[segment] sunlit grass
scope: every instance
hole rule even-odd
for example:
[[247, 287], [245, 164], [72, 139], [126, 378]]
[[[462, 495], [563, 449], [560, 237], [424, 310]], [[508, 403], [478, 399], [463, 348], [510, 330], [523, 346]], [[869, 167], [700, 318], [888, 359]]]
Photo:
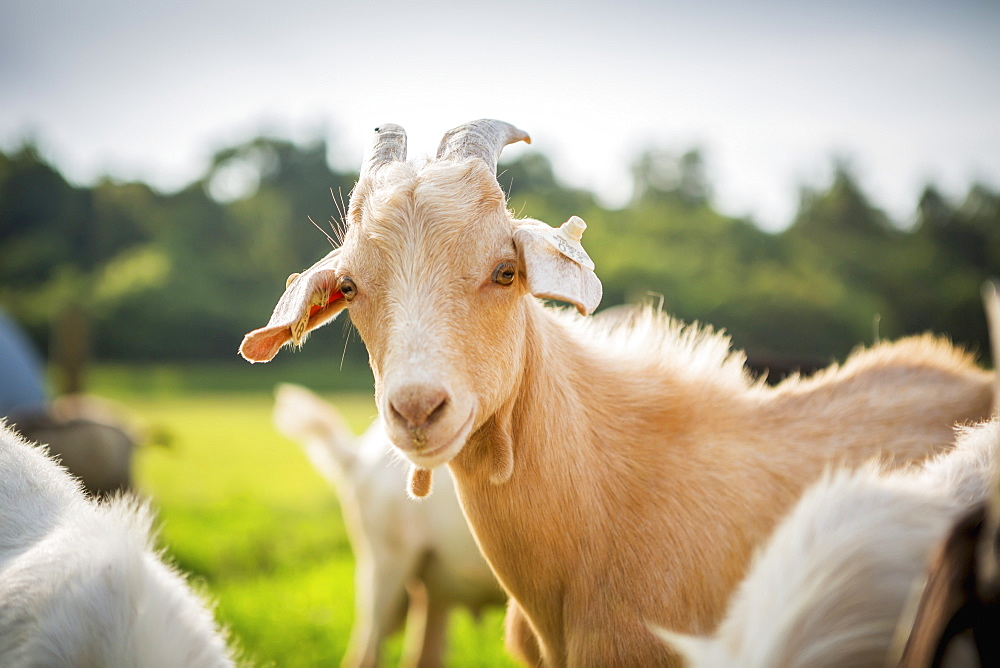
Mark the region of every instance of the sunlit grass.
[[[271, 397], [264, 393], [171, 396], [161, 388], [147, 395], [135, 395], [109, 382], [107, 390], [148, 423], [170, 435], [171, 445], [141, 447], [135, 464], [138, 489], [151, 498], [159, 518], [160, 540], [172, 560], [217, 604], [217, 617], [229, 630], [246, 663], [257, 666], [337, 666], [345, 650], [353, 617], [353, 559], [334, 494], [313, 469], [297, 445], [278, 434], [271, 425]], [[514, 666], [502, 649], [502, 610], [494, 609], [477, 622], [464, 612], [454, 615], [447, 664], [451, 666]], [[364, 429], [376, 413], [370, 394], [326, 395], [337, 403], [357, 433]], [[389, 645], [386, 666], [398, 663], [402, 641], [398, 635]]]

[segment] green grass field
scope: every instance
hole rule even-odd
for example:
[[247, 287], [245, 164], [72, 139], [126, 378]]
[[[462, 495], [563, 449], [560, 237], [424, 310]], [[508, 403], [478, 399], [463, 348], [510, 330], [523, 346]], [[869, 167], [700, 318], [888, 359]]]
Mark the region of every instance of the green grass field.
[[[315, 472], [296, 444], [278, 434], [271, 425], [271, 397], [258, 380], [237, 392], [193, 391], [191, 378], [176, 369], [147, 370], [112, 368], [95, 371], [91, 391], [119, 400], [149, 424], [170, 434], [170, 447], [144, 446], [137, 455], [136, 475], [139, 491], [150, 497], [159, 517], [160, 542], [171, 559], [217, 604], [216, 616], [229, 631], [243, 662], [255, 666], [336, 666], [345, 650], [353, 617], [353, 559], [333, 492]], [[462, 610], [453, 615], [447, 666], [514, 666], [502, 649], [502, 610], [495, 608], [478, 621]], [[376, 413], [369, 391], [325, 395], [339, 406], [357, 433], [363, 430]], [[386, 665], [397, 665], [403, 641], [399, 635], [389, 644]], [[221, 376], [246, 373], [222, 371]]]

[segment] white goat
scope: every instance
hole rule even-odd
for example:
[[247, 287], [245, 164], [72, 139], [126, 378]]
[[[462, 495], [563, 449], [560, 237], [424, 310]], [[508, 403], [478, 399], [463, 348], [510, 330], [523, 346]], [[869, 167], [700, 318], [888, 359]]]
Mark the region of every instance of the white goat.
[[210, 611], [189, 589], [181, 575], [164, 563], [151, 546], [149, 509], [126, 496], [100, 504], [86, 498], [78, 484], [39, 447], [34, 447], [0, 422], [0, 666], [87, 666], [128, 667], [227, 666], [233, 664]]
[[345, 242], [304, 273], [291, 276], [267, 326], [246, 335], [240, 351], [250, 361], [268, 361], [289, 340], [300, 344], [308, 331], [329, 321], [346, 306], [369, 351], [377, 403], [390, 440], [415, 466], [410, 488], [426, 494], [432, 468], [448, 463], [473, 534], [509, 596], [507, 643], [524, 661], [554, 665], [652, 665], [677, 662], [646, 622], [690, 633], [707, 633], [720, 621], [729, 595], [744, 573], [753, 549], [769, 535], [777, 520], [831, 461], [859, 464], [884, 451], [901, 463], [920, 459], [951, 442], [954, 422], [986, 417], [990, 403], [990, 378], [948, 344], [926, 336], [857, 353], [843, 365], [805, 380], [794, 378], [772, 389], [748, 381], [740, 355], [729, 354], [727, 338], [650, 313], [613, 328], [546, 307], [536, 297], [560, 299], [589, 314], [598, 305], [602, 288], [577, 240], [583, 222], [573, 217], [560, 232], [538, 221], [514, 219], [494, 174], [501, 147], [528, 136], [504, 122], [478, 121], [447, 132], [434, 160], [419, 166], [405, 162], [405, 133], [397, 125], [382, 126], [350, 201]]
[[[461, 511], [450, 476], [441, 476], [432, 497], [416, 502], [406, 496], [406, 473], [395, 459], [380, 421], [375, 421], [361, 439], [356, 439], [333, 406], [301, 386], [286, 384], [278, 386], [273, 420], [280, 432], [301, 442], [313, 464], [336, 489], [356, 561], [355, 621], [344, 665], [378, 666], [382, 641], [399, 627], [405, 615], [408, 632], [403, 661], [421, 666], [442, 665], [449, 613], [453, 606], [466, 606], [477, 616], [485, 605], [501, 605], [506, 599], [473, 539]], [[411, 599], [408, 614], [406, 608], [409, 589]]]
[[[956, 521], [934, 555], [918, 605], [900, 624], [901, 635], [907, 635], [899, 660], [900, 667], [921, 668], [928, 666], [1000, 666], [1000, 467], [994, 471], [990, 496]], [[1000, 284], [990, 280], [983, 286], [983, 297], [987, 315], [996, 380], [995, 419], [1000, 419]], [[1000, 432], [994, 436], [994, 446], [1000, 451]]]
[[759, 554], [732, 599], [726, 617], [712, 636], [701, 638], [661, 632], [662, 636], [695, 667], [741, 666], [747, 668], [833, 666], [886, 666], [894, 653], [893, 640], [904, 612], [918, 590], [931, 553], [958, 517], [987, 497], [993, 485], [1000, 432], [1000, 422], [996, 420], [962, 431], [955, 448], [912, 470], [889, 472], [875, 464], [853, 471], [838, 469], [808, 489]]

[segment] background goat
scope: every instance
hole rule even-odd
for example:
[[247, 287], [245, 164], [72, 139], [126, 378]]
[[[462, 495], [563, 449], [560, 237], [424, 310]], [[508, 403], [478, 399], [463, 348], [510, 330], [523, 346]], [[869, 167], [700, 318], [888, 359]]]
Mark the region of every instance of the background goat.
[[151, 431], [139, 427], [123, 408], [108, 400], [85, 394], [71, 394], [58, 397], [40, 409], [11, 413], [8, 424], [28, 440], [45, 444], [50, 454], [82, 482], [86, 493], [96, 497], [108, 497], [117, 492], [131, 490], [134, 452], [139, 443], [151, 441]]
[[[477, 616], [484, 605], [503, 604], [505, 597], [473, 540], [459, 506], [450, 476], [439, 477], [434, 495], [417, 503], [406, 495], [406, 472], [394, 457], [380, 421], [375, 421], [361, 439], [356, 439], [333, 406], [301, 386], [286, 384], [277, 387], [274, 420], [280, 432], [301, 442], [314, 467], [336, 488], [355, 559], [355, 621], [344, 665], [378, 666], [382, 641], [399, 627], [405, 615], [408, 633], [403, 662], [426, 666], [441, 665], [451, 607], [462, 604]], [[408, 589], [411, 604], [407, 613]]]
[[465, 513], [486, 558], [509, 595], [507, 639], [525, 661], [551, 664], [648, 665], [677, 661], [649, 629], [646, 621], [687, 632], [708, 632], [720, 621], [727, 598], [744, 573], [751, 552], [771, 531], [775, 522], [832, 460], [856, 464], [884, 451], [900, 463], [922, 458], [952, 441], [952, 424], [988, 415], [990, 377], [945, 343], [926, 336], [876, 347], [808, 380], [792, 379], [770, 389], [747, 380], [741, 355], [728, 353], [729, 340], [708, 330], [682, 326], [650, 312], [614, 329], [543, 306], [535, 296], [565, 301], [590, 314], [600, 301], [601, 285], [569, 230], [560, 234], [540, 221], [513, 219], [494, 173], [501, 147], [528, 136], [504, 122], [477, 121], [445, 133], [435, 159], [419, 167], [406, 162], [405, 134], [400, 126], [382, 125], [349, 203], [345, 242], [304, 273], [291, 276], [267, 326], [246, 335], [240, 351], [251, 361], [269, 361], [289, 340], [300, 344], [308, 331], [325, 323], [347, 306], [370, 354], [377, 404], [391, 442], [416, 466], [410, 484], [416, 494], [427, 493], [431, 468], [449, 464]]
[[181, 575], [163, 562], [151, 546], [151, 520], [148, 508], [125, 496], [101, 505], [85, 497], [78, 484], [40, 448], [30, 444], [0, 422], [0, 664], [7, 666], [144, 666], [168, 668], [179, 666], [215, 667], [233, 664], [210, 610], [190, 590]]

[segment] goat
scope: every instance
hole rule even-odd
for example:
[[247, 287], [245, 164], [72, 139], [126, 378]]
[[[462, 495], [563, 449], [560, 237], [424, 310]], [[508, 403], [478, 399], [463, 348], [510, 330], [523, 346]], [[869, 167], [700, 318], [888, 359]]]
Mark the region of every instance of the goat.
[[702, 638], [660, 631], [660, 635], [694, 667], [737, 666], [747, 667], [886, 666], [893, 654], [898, 625], [926, 568], [930, 554], [955, 521], [987, 497], [996, 469], [1000, 421], [994, 420], [963, 431], [954, 448], [915, 469], [887, 472], [877, 463], [855, 470], [840, 469], [827, 475], [807, 491], [767, 542], [732, 598], [726, 616], [713, 635]]
[[[478, 616], [483, 606], [503, 604], [505, 597], [473, 540], [459, 506], [449, 475], [438, 479], [434, 495], [416, 504], [407, 497], [405, 471], [394, 461], [385, 431], [377, 419], [357, 442], [334, 407], [300, 385], [282, 384], [277, 388], [273, 422], [282, 433], [301, 442], [314, 467], [336, 488], [356, 562], [355, 589], [356, 611], [345, 666], [378, 666], [382, 641], [399, 627], [405, 614], [408, 633], [403, 663], [424, 666], [441, 666], [451, 607], [462, 604]], [[409, 588], [411, 597], [408, 613], [405, 607]], [[412, 630], [423, 628], [422, 635]]]
[[997, 561], [997, 536], [989, 503], [980, 503], [956, 521], [932, 560], [915, 617], [901, 620], [902, 628], [912, 621], [898, 665], [910, 668], [923, 668], [931, 666], [1000, 666], [1000, 601], [998, 601], [996, 575], [984, 568], [986, 560]]
[[107, 399], [87, 394], [69, 394], [58, 397], [41, 409], [13, 413], [8, 416], [10, 426], [18, 431], [28, 440], [44, 443], [53, 457], [83, 483], [85, 490], [89, 495], [99, 498], [109, 497], [118, 492], [132, 490], [132, 468], [134, 452], [139, 443], [153, 441], [151, 430], [136, 422], [122, 407]]
[[951, 442], [953, 423], [985, 417], [990, 406], [989, 375], [945, 342], [926, 335], [856, 353], [843, 364], [806, 379], [792, 378], [771, 389], [750, 381], [726, 337], [707, 328], [680, 325], [665, 315], [645, 311], [626, 326], [609, 327], [542, 304], [536, 297], [566, 301], [588, 315], [600, 302], [601, 285], [577, 239], [584, 222], [573, 216], [559, 231], [533, 219], [514, 220], [494, 173], [501, 148], [528, 135], [506, 123], [479, 120], [446, 132], [435, 158], [420, 166], [406, 162], [405, 132], [398, 125], [381, 126], [350, 201], [344, 242], [305, 272], [291, 275], [267, 325], [246, 335], [239, 351], [250, 361], [269, 361], [289, 341], [296, 343], [347, 307], [368, 350], [379, 411], [392, 444], [413, 464], [410, 485], [416, 495], [428, 493], [431, 469], [448, 464], [472, 532], [509, 598], [507, 624], [508, 649], [529, 663], [615, 665], [675, 664], [678, 660], [649, 629], [647, 622], [689, 633], [714, 629], [754, 550], [803, 491], [833, 461], [857, 464], [885, 451], [901, 464], [921, 459]]
[[[997, 664], [998, 659], [996, 602], [977, 595], [976, 572], [995, 562], [995, 544], [978, 537], [983, 530], [987, 496], [997, 493], [1000, 415], [992, 421], [961, 432], [955, 449], [915, 471], [885, 473], [875, 465], [859, 471], [838, 470], [810, 488], [769, 540], [734, 596], [723, 622], [712, 636], [702, 638], [658, 630], [661, 637], [684, 655], [691, 666], [744, 666], [887, 665], [895, 663], [903, 649], [902, 666]], [[990, 329], [1000, 336], [1000, 303], [994, 290], [986, 293], [987, 310], [996, 321]], [[946, 534], [925, 589], [919, 586], [933, 549]], [[983, 540], [987, 549], [987, 564], [977, 563], [976, 547]], [[912, 606], [914, 592], [924, 592], [919, 608]], [[972, 629], [971, 637], [960, 634]]]
[[187, 587], [182, 575], [167, 565], [152, 548], [150, 510], [127, 495], [100, 504], [85, 497], [79, 484], [40, 447], [34, 446], [0, 422], [0, 664], [7, 666], [232, 666], [229, 651], [208, 607]]
[[[899, 627], [907, 632], [898, 665], [914, 668], [928, 666], [973, 665], [991, 666], [1000, 664], [1000, 468], [994, 472], [990, 497], [969, 511], [955, 523], [932, 561], [920, 599], [911, 617], [902, 619]], [[995, 412], [1000, 411], [1000, 295], [996, 282], [987, 282], [982, 292], [988, 318], [996, 381]], [[993, 437], [993, 447], [1000, 449], [1000, 433]]]

